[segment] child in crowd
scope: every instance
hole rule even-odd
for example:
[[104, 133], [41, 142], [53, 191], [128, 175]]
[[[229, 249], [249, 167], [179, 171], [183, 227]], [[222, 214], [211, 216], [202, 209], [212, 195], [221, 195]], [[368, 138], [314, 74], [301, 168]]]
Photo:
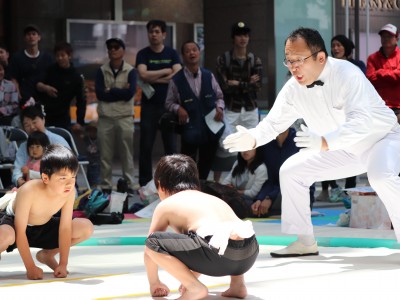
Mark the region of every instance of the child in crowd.
[[268, 174], [267, 169], [263, 161], [263, 156], [262, 147], [238, 153], [236, 162], [234, 164], [231, 171], [223, 181], [222, 184], [231, 186], [237, 190], [243, 197], [250, 208], [264, 183], [268, 178]]
[[46, 147], [50, 145], [50, 141], [45, 133], [38, 131], [33, 131], [29, 136], [27, 142], [27, 149], [29, 157], [26, 165], [21, 168], [25, 182], [31, 179], [40, 179], [40, 162]]
[[[68, 275], [67, 266], [70, 247], [89, 238], [93, 232], [93, 225], [88, 219], [78, 218], [72, 218], [73, 208], [75, 197], [75, 188], [76, 174], [78, 170], [78, 161], [72, 151], [63, 146], [56, 144], [52, 144], [46, 148], [41, 161], [40, 171], [42, 179], [31, 180], [19, 188], [15, 198], [10, 199], [4, 210], [0, 211], [0, 253], [4, 251], [12, 252], [17, 246], [27, 272], [27, 278], [32, 280], [43, 279], [43, 270], [36, 265], [30, 252], [29, 247], [42, 248], [36, 255], [37, 260], [53, 270], [54, 277], [63, 278]], [[60, 217], [53, 216], [61, 209]], [[58, 253], [60, 261], [55, 260]]]

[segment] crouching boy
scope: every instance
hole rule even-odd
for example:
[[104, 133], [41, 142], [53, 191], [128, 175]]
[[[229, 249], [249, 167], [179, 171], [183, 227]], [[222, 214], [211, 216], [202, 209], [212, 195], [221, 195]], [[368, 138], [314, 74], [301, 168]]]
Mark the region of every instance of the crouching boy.
[[[29, 247], [42, 248], [36, 255], [37, 260], [51, 268], [54, 272], [54, 277], [63, 278], [67, 276], [67, 268], [70, 246], [81, 242], [89, 238], [93, 231], [93, 225], [89, 220], [78, 218], [72, 219], [73, 207], [75, 196], [75, 183], [78, 166], [78, 161], [75, 155], [68, 149], [60, 145], [50, 145], [46, 149], [41, 161], [40, 167], [41, 179], [31, 180], [18, 189], [16, 196], [8, 204], [5, 210], [0, 212], [0, 253], [5, 250], [12, 251], [17, 247], [27, 271], [27, 279], [43, 279], [43, 270], [35, 265]], [[59, 210], [61, 210], [61, 217], [53, 217]], [[55, 259], [55, 254], [59, 254], [59, 262]]]
[[[154, 212], [146, 244], [144, 257], [151, 295], [157, 297], [168, 296], [169, 288], [161, 282], [158, 276], [158, 265], [181, 282], [180, 292], [182, 296], [178, 299], [202, 299], [208, 295], [208, 288], [197, 279], [201, 274], [212, 276], [231, 276], [230, 288], [221, 294], [227, 297], [246, 298], [247, 292], [243, 274], [252, 267], [259, 253], [259, 248], [251, 222], [240, 220], [228, 205], [223, 200], [199, 191], [200, 185], [196, 163], [188, 156], [178, 154], [163, 157], [159, 162], [154, 175], [154, 179], [161, 201]], [[168, 227], [172, 228], [176, 233], [166, 231]]]

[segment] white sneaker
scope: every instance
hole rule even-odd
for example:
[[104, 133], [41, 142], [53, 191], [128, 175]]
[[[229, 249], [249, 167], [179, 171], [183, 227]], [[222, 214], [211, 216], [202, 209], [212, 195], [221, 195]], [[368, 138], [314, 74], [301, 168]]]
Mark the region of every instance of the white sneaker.
[[319, 255], [317, 242], [310, 246], [307, 246], [297, 241], [295, 241], [287, 246], [287, 247], [270, 253], [271, 256], [276, 258], [285, 257], [293, 257], [306, 256]]

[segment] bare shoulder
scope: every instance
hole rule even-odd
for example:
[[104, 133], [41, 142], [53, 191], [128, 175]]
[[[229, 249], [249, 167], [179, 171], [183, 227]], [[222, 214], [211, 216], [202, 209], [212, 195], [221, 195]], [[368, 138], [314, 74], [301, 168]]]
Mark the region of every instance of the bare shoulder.
[[[28, 199], [32, 198], [36, 198], [38, 196], [43, 193], [45, 187], [43, 182], [39, 179], [34, 179], [36, 180], [31, 180], [22, 185], [17, 191], [17, 197], [16, 201], [19, 199], [23, 199], [28, 198]], [[36, 197], [31, 197], [34, 196]]]

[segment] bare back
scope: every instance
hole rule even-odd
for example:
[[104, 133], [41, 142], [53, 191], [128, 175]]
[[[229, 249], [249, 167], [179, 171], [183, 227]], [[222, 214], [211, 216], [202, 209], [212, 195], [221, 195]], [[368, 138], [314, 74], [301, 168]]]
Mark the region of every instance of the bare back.
[[186, 190], [173, 195], [163, 200], [157, 207], [154, 213], [152, 223], [150, 228], [150, 232], [163, 231], [169, 226], [179, 233], [186, 233], [190, 231], [196, 232], [200, 227], [212, 224], [216, 225], [229, 222], [243, 222], [235, 214], [231, 208], [223, 200], [208, 194], [193, 190]]

